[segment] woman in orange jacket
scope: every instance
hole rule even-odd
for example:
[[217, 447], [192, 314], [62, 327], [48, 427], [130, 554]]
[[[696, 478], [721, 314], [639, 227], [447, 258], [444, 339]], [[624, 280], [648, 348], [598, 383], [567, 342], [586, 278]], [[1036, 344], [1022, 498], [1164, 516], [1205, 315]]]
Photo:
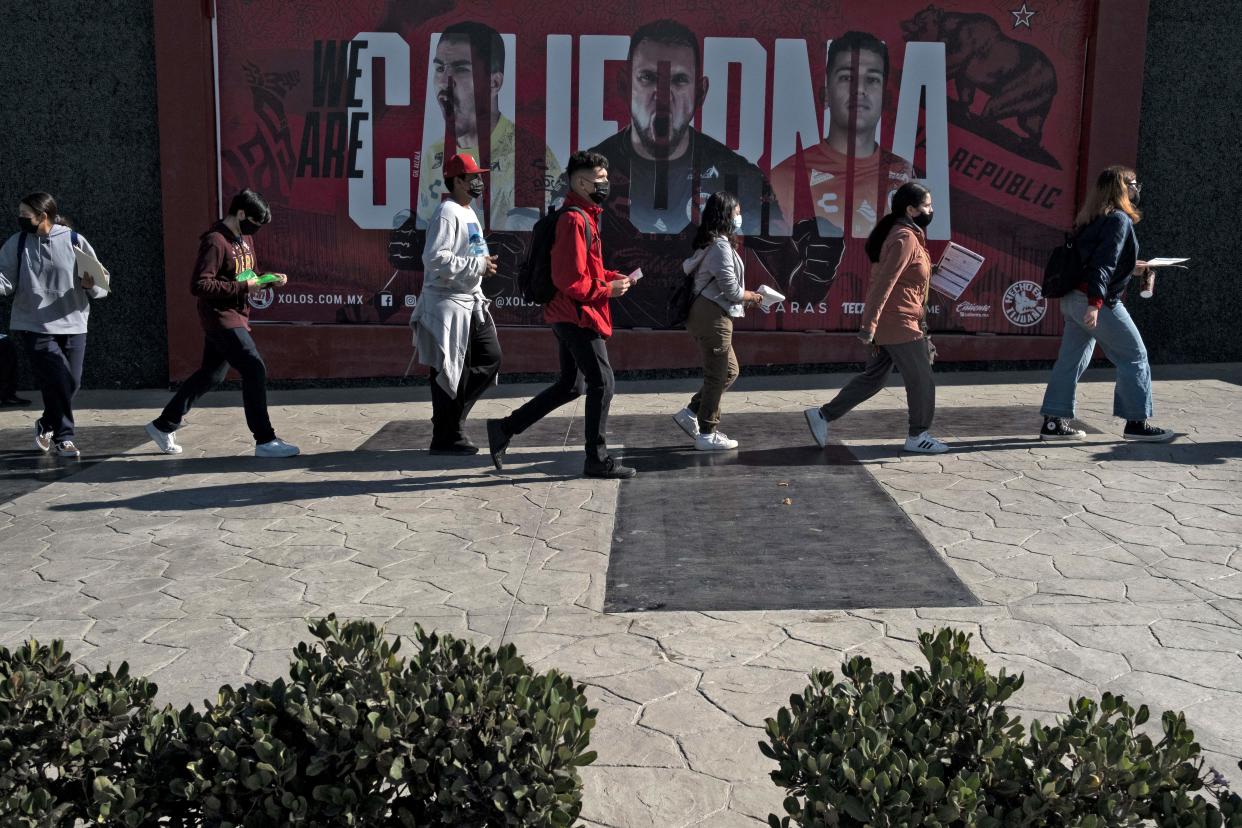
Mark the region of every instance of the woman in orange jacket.
[[879, 222], [866, 241], [866, 251], [873, 264], [870, 282], [858, 338], [874, 348], [863, 372], [851, 380], [832, 401], [821, 407], [806, 409], [805, 414], [812, 436], [821, 447], [828, 443], [829, 424], [882, 390], [895, 364], [905, 383], [909, 413], [909, 434], [904, 446], [906, 451], [939, 455], [949, 447], [929, 433], [935, 410], [935, 385], [931, 368], [934, 352], [926, 332], [925, 306], [933, 267], [926, 249], [925, 230], [933, 218], [932, 193], [920, 184], [910, 182], [901, 186], [892, 197], [892, 211]]

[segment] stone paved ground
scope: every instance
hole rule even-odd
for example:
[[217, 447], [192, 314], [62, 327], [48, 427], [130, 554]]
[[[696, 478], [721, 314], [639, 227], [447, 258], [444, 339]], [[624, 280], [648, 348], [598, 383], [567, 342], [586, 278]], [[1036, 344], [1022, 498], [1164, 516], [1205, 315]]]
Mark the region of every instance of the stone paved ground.
[[[0, 643], [61, 637], [90, 668], [124, 660], [159, 683], [164, 699], [181, 704], [210, 696], [219, 684], [281, 675], [291, 646], [306, 635], [303, 616], [327, 613], [376, 619], [401, 633], [418, 623], [493, 644], [512, 641], [536, 667], [561, 667], [586, 684], [601, 716], [592, 740], [600, 761], [584, 771], [588, 824], [604, 826], [757, 826], [781, 801], [757, 747], [762, 724], [815, 667], [836, 667], [844, 656], [862, 653], [892, 671], [917, 663], [916, 630], [947, 622], [976, 633], [975, 648], [992, 663], [1027, 675], [1017, 707], [1045, 719], [1062, 710], [1068, 696], [1112, 690], [1159, 708], [1185, 709], [1213, 763], [1237, 779], [1242, 742], [1242, 369], [1225, 367], [1157, 372], [1158, 418], [1187, 434], [1169, 447], [1119, 443], [1108, 381], [1092, 381], [1082, 389], [1084, 420], [1104, 432], [1075, 447], [1033, 442], [1043, 373], [944, 375], [938, 432], [954, 441], [954, 407], [1029, 406], [939, 459], [900, 455], [893, 440], [865, 436], [865, 415], [842, 421], [839, 433], [984, 603], [977, 608], [835, 611], [603, 614], [602, 607], [617, 483], [580, 480], [577, 447], [518, 446], [503, 476], [479, 462], [456, 464], [415, 451], [353, 452], [387, 421], [427, 417], [426, 389], [285, 392], [274, 396], [279, 431], [307, 452], [295, 461], [251, 459], [236, 394], [216, 394], [181, 435], [188, 452], [178, 461], [139, 450], [0, 505]], [[847, 376], [745, 379], [727, 399], [727, 411], [795, 411], [821, 400]], [[82, 424], [142, 424], [165, 394], [82, 394]], [[613, 411], [666, 414], [683, 405], [690, 382], [622, 383]], [[480, 418], [511, 409], [531, 390], [504, 387], [476, 408]], [[905, 398], [895, 385], [869, 403], [867, 409], [900, 409]], [[27, 427], [29, 414], [0, 412], [0, 428]]]

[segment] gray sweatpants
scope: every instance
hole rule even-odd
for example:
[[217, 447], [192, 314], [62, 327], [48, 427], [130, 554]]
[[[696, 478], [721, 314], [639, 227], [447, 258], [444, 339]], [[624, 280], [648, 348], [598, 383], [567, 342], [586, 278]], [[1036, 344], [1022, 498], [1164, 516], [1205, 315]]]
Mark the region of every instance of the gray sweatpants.
[[826, 420], [833, 421], [872, 397], [884, 388], [888, 376], [895, 364], [903, 379], [906, 390], [909, 415], [909, 436], [916, 436], [930, 429], [935, 414], [935, 387], [927, 338], [922, 338], [911, 342], [893, 345], [876, 346], [862, 373], [854, 377], [837, 395], [832, 401], [821, 407], [821, 411]]

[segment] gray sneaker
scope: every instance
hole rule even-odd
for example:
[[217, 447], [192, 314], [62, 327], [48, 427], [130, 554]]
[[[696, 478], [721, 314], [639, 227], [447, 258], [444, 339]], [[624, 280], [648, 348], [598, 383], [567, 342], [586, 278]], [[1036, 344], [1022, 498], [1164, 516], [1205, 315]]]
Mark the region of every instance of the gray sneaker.
[[175, 432], [164, 432], [157, 428], [153, 421], [145, 426], [146, 432], [162, 453], [174, 455], [182, 453], [183, 449], [176, 443]]
[[256, 445], [255, 452], [255, 457], [276, 458], [286, 458], [298, 455], [300, 451], [298, 447], [288, 443], [278, 438], [276, 438], [266, 443]]
[[55, 449], [56, 456], [74, 458], [80, 457], [80, 451], [71, 440], [65, 440], [56, 444]]
[[804, 411], [808, 426], [817, 445], [822, 448], [828, 446], [828, 439], [829, 425], [819, 408], [809, 408]]

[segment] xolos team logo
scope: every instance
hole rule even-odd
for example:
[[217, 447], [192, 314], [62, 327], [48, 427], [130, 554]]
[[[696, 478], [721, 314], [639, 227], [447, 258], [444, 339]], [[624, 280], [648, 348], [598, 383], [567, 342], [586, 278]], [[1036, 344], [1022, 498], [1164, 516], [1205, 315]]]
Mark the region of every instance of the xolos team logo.
[[273, 304], [275, 296], [274, 290], [270, 288], [264, 288], [257, 293], [252, 293], [248, 295], [248, 302], [255, 310], [262, 310], [268, 308]]
[[1047, 300], [1042, 294], [1040, 286], [1030, 281], [1023, 280], [1013, 283], [1006, 291], [1003, 298], [1003, 311], [1006, 318], [1016, 327], [1029, 327], [1035, 325], [1045, 316], [1047, 309]]

